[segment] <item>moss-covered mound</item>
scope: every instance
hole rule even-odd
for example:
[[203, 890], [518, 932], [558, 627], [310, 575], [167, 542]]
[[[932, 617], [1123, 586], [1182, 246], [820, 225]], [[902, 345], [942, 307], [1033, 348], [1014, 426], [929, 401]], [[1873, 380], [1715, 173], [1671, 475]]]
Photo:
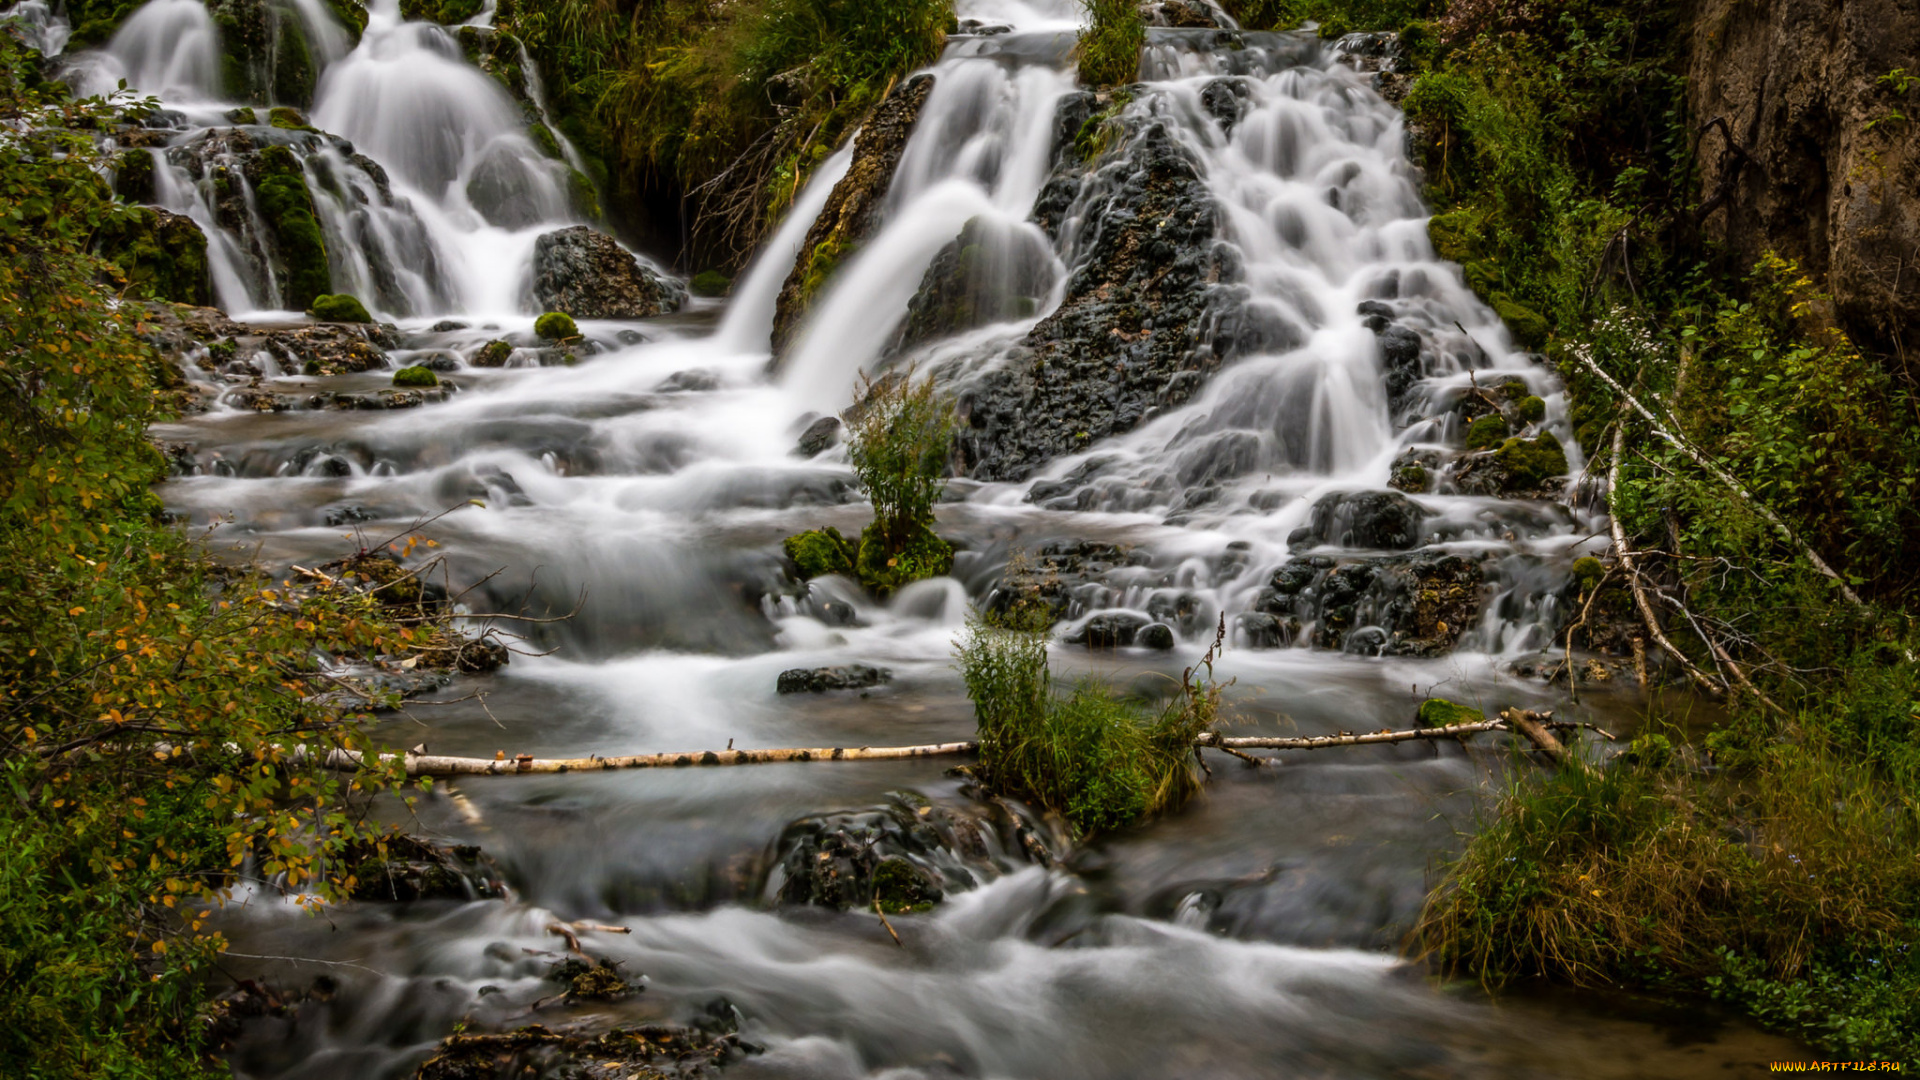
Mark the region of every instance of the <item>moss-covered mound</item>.
[[1541, 488], [1551, 479], [1564, 475], [1568, 469], [1567, 459], [1561, 443], [1551, 432], [1545, 432], [1532, 439], [1512, 438], [1505, 441], [1495, 455], [1496, 462], [1505, 470], [1510, 486], [1516, 490], [1529, 490]]
[[855, 571], [862, 584], [877, 596], [885, 596], [914, 581], [944, 575], [952, 569], [954, 551], [952, 545], [936, 535], [925, 525], [915, 524], [905, 537], [893, 543], [876, 528], [863, 530], [855, 562]]
[[368, 323], [374, 321], [362, 303], [353, 294], [325, 294], [315, 297], [308, 310], [311, 315], [319, 320], [333, 322]]
[[267, 146], [252, 161], [255, 200], [272, 234], [275, 260], [282, 293], [281, 302], [290, 309], [307, 310], [331, 288], [331, 278], [327, 250], [300, 162], [286, 146]]
[[1486, 718], [1481, 710], [1440, 698], [1429, 698], [1420, 705], [1417, 715], [1417, 725], [1424, 727], [1439, 727], [1482, 722]]
[[439, 385], [439, 380], [435, 372], [429, 368], [419, 365], [414, 365], [399, 369], [395, 373], [392, 380], [394, 386], [404, 388], [430, 388]]
[[534, 325], [535, 332], [540, 338], [551, 341], [561, 341], [579, 337], [579, 330], [571, 316], [560, 312], [547, 312], [537, 318]]
[[790, 536], [783, 541], [783, 552], [793, 562], [803, 580], [830, 574], [839, 574], [850, 577], [854, 576], [854, 564], [858, 551], [858, 542], [847, 539], [835, 527], [826, 527]]
[[192, 219], [157, 208], [141, 207], [95, 231], [95, 250], [119, 271], [126, 294], [138, 298], [170, 301], [197, 306], [210, 306], [213, 301], [206, 237]]

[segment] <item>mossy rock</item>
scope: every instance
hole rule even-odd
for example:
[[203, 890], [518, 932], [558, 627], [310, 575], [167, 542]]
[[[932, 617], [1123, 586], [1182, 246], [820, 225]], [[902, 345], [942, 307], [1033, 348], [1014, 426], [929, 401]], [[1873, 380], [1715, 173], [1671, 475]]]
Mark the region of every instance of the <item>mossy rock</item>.
[[511, 357], [513, 346], [505, 339], [497, 339], [484, 344], [469, 361], [475, 367], [496, 368], [505, 366]]
[[690, 291], [696, 296], [712, 298], [725, 296], [731, 288], [732, 279], [722, 272], [714, 269], [700, 271], [689, 282]]
[[796, 566], [803, 580], [830, 574], [839, 574], [849, 577], [854, 576], [854, 562], [858, 552], [857, 543], [846, 538], [834, 526], [808, 531], [788, 537], [783, 542], [783, 552]]
[[1599, 559], [1592, 556], [1583, 556], [1575, 561], [1571, 569], [1572, 580], [1577, 584], [1579, 593], [1583, 595], [1597, 587], [1605, 577], [1606, 569]]
[[577, 214], [590, 221], [600, 221], [603, 217], [599, 194], [593, 182], [587, 175], [576, 169], [569, 169], [567, 179], [567, 189], [570, 203]]
[[410, 21], [429, 21], [447, 25], [456, 25], [464, 23], [475, 16], [484, 6], [482, 0], [401, 0], [400, 8], [403, 19]]
[[1545, 344], [1549, 335], [1548, 323], [1543, 316], [1516, 301], [1506, 293], [1496, 292], [1488, 298], [1496, 313], [1507, 326], [1518, 343], [1529, 348], [1537, 348]]
[[439, 385], [439, 379], [434, 371], [422, 365], [415, 365], [401, 368], [395, 372], [392, 381], [394, 387], [409, 388], [431, 388]]
[[325, 243], [300, 162], [287, 147], [275, 145], [261, 150], [256, 161], [255, 193], [258, 206], [273, 235], [275, 252], [281, 271], [282, 304], [298, 310], [310, 309], [318, 297], [326, 295], [331, 285], [331, 274]]
[[905, 858], [890, 856], [880, 860], [876, 866], [873, 875], [875, 902], [887, 914], [917, 913], [929, 910], [942, 899], [942, 891], [928, 876]]
[[538, 150], [546, 157], [557, 160], [563, 156], [558, 142], [551, 129], [542, 123], [532, 123], [528, 129], [528, 136]]
[[114, 159], [114, 193], [129, 203], [152, 203], [155, 199], [153, 152], [142, 147], [120, 152]]
[[551, 341], [559, 341], [580, 337], [578, 327], [571, 316], [560, 312], [547, 312], [537, 318], [534, 325], [535, 332], [540, 338]]
[[214, 302], [205, 235], [190, 218], [156, 208], [139, 207], [117, 220], [103, 224], [94, 235], [95, 250], [118, 270], [130, 296], [208, 307]]
[[1561, 443], [1551, 432], [1544, 432], [1532, 439], [1508, 438], [1495, 453], [1495, 461], [1506, 473], [1509, 490], [1533, 490], [1541, 488], [1549, 481], [1566, 473], [1568, 469], [1567, 459]]
[[1424, 727], [1441, 727], [1482, 722], [1486, 719], [1483, 711], [1445, 699], [1429, 698], [1419, 706], [1417, 717], [1418, 725]]
[[1540, 397], [1531, 395], [1520, 400], [1515, 407], [1515, 416], [1520, 420], [1527, 423], [1536, 423], [1544, 419], [1546, 411], [1545, 401]]
[[325, 322], [371, 323], [373, 319], [359, 300], [351, 294], [323, 294], [315, 298], [307, 311], [315, 318]]
[[1479, 220], [1470, 210], [1457, 210], [1449, 213], [1436, 215], [1429, 220], [1428, 229], [1429, 237], [1437, 255], [1442, 259], [1464, 265], [1472, 261], [1475, 243], [1479, 234]]
[[1427, 491], [1432, 483], [1429, 471], [1423, 464], [1412, 463], [1395, 467], [1387, 485], [1399, 491], [1411, 493], [1422, 493]]
[[257, 111], [252, 106], [242, 106], [227, 111], [224, 116], [229, 123], [237, 125], [257, 125], [259, 121]]
[[1488, 414], [1473, 421], [1468, 427], [1466, 434], [1466, 449], [1471, 450], [1489, 450], [1498, 446], [1509, 436], [1509, 430], [1506, 420], [1498, 414]]
[[288, 106], [276, 106], [269, 110], [269, 123], [273, 128], [305, 132], [318, 132], [299, 109]]
[[884, 597], [913, 582], [943, 575], [951, 571], [954, 551], [950, 544], [933, 533], [927, 526], [916, 524], [904, 543], [890, 544], [877, 527], [870, 527], [862, 532], [855, 564], [855, 571], [862, 584], [876, 596]]

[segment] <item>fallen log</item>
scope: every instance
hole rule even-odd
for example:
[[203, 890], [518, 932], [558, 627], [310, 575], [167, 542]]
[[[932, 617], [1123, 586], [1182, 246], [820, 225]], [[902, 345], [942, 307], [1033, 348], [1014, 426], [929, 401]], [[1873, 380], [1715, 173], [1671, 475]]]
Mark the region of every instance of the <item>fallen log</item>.
[[[977, 741], [882, 747], [779, 748], [756, 750], [714, 750], [607, 757], [543, 759], [524, 754], [509, 758], [503, 752], [490, 759], [404, 753], [379, 755], [381, 763], [401, 762], [409, 776], [496, 776], [796, 762], [898, 760], [970, 754], [978, 751]], [[1456, 738], [1491, 731], [1528, 733], [1505, 716], [1499, 719], [1437, 727], [1304, 737], [1224, 736], [1209, 731], [1196, 739], [1194, 746], [1233, 752], [1253, 749], [1300, 750]], [[1509, 710], [1507, 715], [1523, 715], [1539, 730], [1589, 728], [1612, 741], [1613, 735], [1589, 724], [1551, 720], [1551, 714]], [[325, 764], [341, 771], [357, 771], [364, 759], [359, 751], [335, 749], [328, 753]], [[1558, 760], [1565, 761], [1567, 750], [1549, 735], [1557, 752], [1533, 739]]]

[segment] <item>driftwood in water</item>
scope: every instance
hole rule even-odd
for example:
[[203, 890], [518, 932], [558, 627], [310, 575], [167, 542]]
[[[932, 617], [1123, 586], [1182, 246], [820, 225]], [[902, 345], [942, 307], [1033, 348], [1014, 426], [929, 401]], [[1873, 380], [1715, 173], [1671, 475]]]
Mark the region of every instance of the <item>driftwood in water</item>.
[[[895, 760], [960, 755], [977, 752], [978, 742], [965, 741], [910, 746], [802, 748], [700, 751], [608, 757], [541, 759], [525, 754], [510, 758], [502, 753], [491, 759], [418, 754], [382, 755], [381, 761], [402, 760], [409, 776], [491, 776], [794, 762]], [[1509, 710], [1499, 719], [1438, 727], [1305, 737], [1226, 737], [1207, 732], [1194, 745], [1231, 752], [1254, 749], [1299, 750], [1457, 738], [1490, 731], [1519, 732], [1559, 762], [1568, 761], [1568, 751], [1547, 730], [1593, 726], [1551, 720], [1551, 714]], [[329, 767], [350, 771], [361, 767], [361, 753], [335, 749], [326, 757]], [[1592, 728], [1610, 740], [1612, 736], [1599, 728]]]

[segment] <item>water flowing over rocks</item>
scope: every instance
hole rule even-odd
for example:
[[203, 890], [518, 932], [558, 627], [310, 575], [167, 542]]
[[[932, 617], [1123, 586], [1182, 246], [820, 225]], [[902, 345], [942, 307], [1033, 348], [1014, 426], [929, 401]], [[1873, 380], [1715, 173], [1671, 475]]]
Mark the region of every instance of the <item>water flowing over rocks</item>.
[[835, 269], [858, 249], [876, 229], [886, 196], [917, 119], [935, 83], [932, 75], [918, 75], [899, 84], [880, 104], [856, 136], [852, 163], [807, 231], [793, 267], [780, 290], [774, 310], [772, 336], [773, 355], [777, 364], [794, 341], [804, 315]]
[[1159, 123], [1147, 123], [1112, 161], [1079, 181], [1081, 190], [1068, 212], [1084, 213], [1084, 257], [1076, 264], [1060, 306], [1031, 330], [1017, 353], [962, 397], [959, 445], [968, 476], [983, 480], [1022, 480], [1050, 459], [1132, 429], [1157, 412], [1187, 403], [1217, 366], [1249, 344], [1257, 328], [1237, 323], [1238, 298], [1227, 285], [1238, 276], [1232, 255], [1215, 249], [1216, 211], [1197, 164]]
[[536, 241], [533, 259], [533, 295], [539, 310], [563, 312], [578, 319], [637, 319], [678, 310], [687, 295], [679, 282], [663, 277], [647, 268], [609, 236], [581, 225], [544, 234]]

